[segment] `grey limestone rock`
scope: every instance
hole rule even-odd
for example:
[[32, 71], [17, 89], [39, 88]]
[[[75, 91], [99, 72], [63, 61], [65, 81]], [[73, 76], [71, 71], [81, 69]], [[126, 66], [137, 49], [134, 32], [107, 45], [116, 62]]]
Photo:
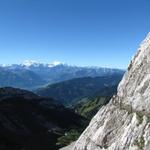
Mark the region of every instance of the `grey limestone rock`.
[[109, 104], [100, 109], [89, 125], [77, 141], [72, 149], [73, 150], [150, 150], [150, 33], [146, 38], [141, 44], [135, 56], [132, 60], [129, 66], [127, 71], [119, 85], [117, 95], [113, 96]]

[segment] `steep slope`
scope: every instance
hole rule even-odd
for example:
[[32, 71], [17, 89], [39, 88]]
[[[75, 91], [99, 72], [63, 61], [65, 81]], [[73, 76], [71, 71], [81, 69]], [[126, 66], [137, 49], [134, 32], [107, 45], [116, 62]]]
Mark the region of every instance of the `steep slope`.
[[57, 139], [62, 136], [68, 131], [72, 129], [79, 129], [83, 127], [87, 120], [76, 114], [71, 110], [66, 108], [57, 102], [52, 99], [48, 98], [43, 98], [36, 95], [30, 92], [18, 89], [10, 88], [2, 88], [0, 91], [0, 150], [48, 150], [52, 149], [53, 150], [58, 149], [57, 143]]
[[101, 107], [109, 103], [110, 100], [112, 96], [116, 94], [117, 90], [117, 84], [116, 86], [108, 87], [107, 87], [103, 89], [98, 92], [94, 93], [94, 95], [92, 95], [92, 96], [81, 99], [78, 103], [75, 103], [72, 107], [75, 111], [76, 112], [82, 116], [83, 116], [89, 119], [90, 121], [93, 117], [98, 111]]
[[112, 98], [109, 104], [101, 109], [92, 120], [90, 124], [80, 137], [76, 143], [73, 149], [76, 150], [150, 150], [150, 83], [150, 33], [146, 38], [141, 44], [139, 48], [137, 53], [131, 62], [129, 66], [128, 70], [120, 84], [118, 88], [117, 95]]
[[108, 87], [114, 86], [118, 85], [118, 84], [122, 77], [122, 75], [120, 75], [116, 74], [116, 75], [105, 76], [101, 77], [97, 77], [93, 78], [91, 77], [79, 78], [70, 80], [55, 84], [49, 85], [47, 87], [39, 89], [35, 92], [39, 95], [47, 97], [54, 97], [54, 98], [59, 100], [62, 103], [66, 105], [70, 105], [77, 102], [82, 98], [91, 96], [99, 92]]
[[77, 113], [89, 119], [91, 119], [97, 112], [100, 108], [108, 103], [111, 98], [110, 97], [96, 96], [98, 97], [94, 97], [92, 100], [92, 98], [88, 98], [87, 100], [82, 102], [82, 101], [78, 103], [73, 107], [76, 113]]

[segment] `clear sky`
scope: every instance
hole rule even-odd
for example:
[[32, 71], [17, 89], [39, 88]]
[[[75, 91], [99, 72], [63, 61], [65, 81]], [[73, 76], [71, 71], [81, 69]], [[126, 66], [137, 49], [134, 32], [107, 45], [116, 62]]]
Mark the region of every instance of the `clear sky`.
[[122, 68], [126, 68], [130, 60], [139, 44], [150, 30], [150, 0], [0, 0], [0, 63], [4, 63], [8, 64], [13, 63], [20, 63], [25, 60], [34, 60], [46, 62], [51, 62], [57, 60], [74, 65], [91, 66], [101, 66]]

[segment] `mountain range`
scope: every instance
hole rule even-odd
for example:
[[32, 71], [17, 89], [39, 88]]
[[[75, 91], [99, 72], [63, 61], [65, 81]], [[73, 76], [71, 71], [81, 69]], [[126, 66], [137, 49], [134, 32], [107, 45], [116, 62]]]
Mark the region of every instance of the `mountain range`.
[[13, 87], [31, 90], [44, 86], [48, 84], [51, 84], [75, 78], [88, 77], [93, 77], [118, 74], [124, 75], [124, 70], [119, 69], [115, 69], [98, 67], [83, 67], [73, 66], [58, 62], [50, 63], [52, 64], [41, 63], [34, 61], [25, 61], [24, 63], [20, 64], [4, 65], [0, 65], [0, 87]]

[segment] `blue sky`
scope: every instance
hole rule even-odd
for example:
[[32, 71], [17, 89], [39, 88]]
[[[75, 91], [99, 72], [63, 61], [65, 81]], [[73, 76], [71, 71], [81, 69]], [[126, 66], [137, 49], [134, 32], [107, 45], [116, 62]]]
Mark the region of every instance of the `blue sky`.
[[8, 64], [13, 63], [20, 63], [25, 60], [34, 60], [46, 62], [51, 62], [57, 60], [74, 65], [89, 66], [102, 66], [109, 67], [126, 68], [131, 58], [136, 51], [139, 44], [150, 30], [150, 1], [148, 0], [75, 0], [0, 0], [0, 63], [4, 63]]

